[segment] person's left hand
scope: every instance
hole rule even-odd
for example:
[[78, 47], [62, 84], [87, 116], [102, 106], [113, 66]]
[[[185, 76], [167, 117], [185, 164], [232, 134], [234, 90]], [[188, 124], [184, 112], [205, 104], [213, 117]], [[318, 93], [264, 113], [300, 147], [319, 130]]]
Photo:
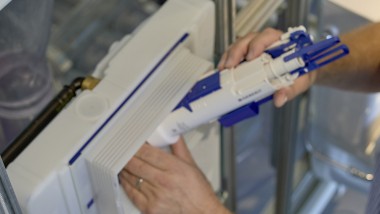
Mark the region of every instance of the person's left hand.
[[172, 146], [172, 154], [163, 151], [148, 144], [144, 144], [134, 157], [133, 157], [120, 173], [119, 177], [122, 185], [130, 199], [142, 213], [160, 213], [164, 214], [189, 213], [229, 213], [222, 205], [214, 193], [210, 185], [202, 173], [197, 167], [190, 153], [182, 139]]

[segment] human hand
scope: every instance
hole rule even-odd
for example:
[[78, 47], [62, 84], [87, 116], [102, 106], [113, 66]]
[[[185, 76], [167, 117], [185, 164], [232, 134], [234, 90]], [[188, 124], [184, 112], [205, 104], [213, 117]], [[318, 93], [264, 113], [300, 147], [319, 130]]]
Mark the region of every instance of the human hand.
[[[223, 206], [215, 195], [210, 185], [202, 173], [197, 167], [183, 139], [171, 146], [172, 154], [163, 151], [148, 144], [144, 144], [136, 154], [123, 169], [119, 176], [121, 183], [129, 198], [142, 213], [183, 214], [192, 213], [202, 214], [203, 213], [230, 213]], [[143, 182], [138, 182], [141, 177]]]
[[[243, 37], [239, 39], [233, 44], [229, 48], [223, 55], [218, 65], [218, 69], [221, 70], [228, 68], [232, 68], [236, 66], [244, 60], [250, 61], [258, 57], [272, 44], [280, 39], [282, 32], [278, 30], [271, 28], [266, 28], [263, 32], [259, 33], [250, 33]], [[294, 83], [290, 86], [281, 89], [276, 92], [273, 99], [276, 107], [281, 107], [288, 101], [292, 99], [307, 90], [315, 81], [317, 76], [317, 72], [315, 71], [304, 75], [296, 79]]]

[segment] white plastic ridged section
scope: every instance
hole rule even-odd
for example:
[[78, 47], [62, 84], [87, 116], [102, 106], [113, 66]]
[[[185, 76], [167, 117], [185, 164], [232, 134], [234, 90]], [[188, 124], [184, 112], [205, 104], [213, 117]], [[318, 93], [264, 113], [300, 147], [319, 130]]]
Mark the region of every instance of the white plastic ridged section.
[[244, 36], [250, 32], [255, 32], [261, 30], [275, 12], [281, 5], [285, 1], [281, 0], [251, 0], [247, 5], [240, 10], [236, 17], [235, 21], [235, 25], [236, 35], [240, 37]]
[[108, 128], [106, 133], [102, 133], [100, 138], [96, 139], [96, 146], [87, 157], [91, 174], [96, 197], [95, 204], [101, 213], [132, 213], [132, 207], [126, 208], [122, 207], [127, 203], [121, 199], [120, 194], [124, 194], [120, 189], [117, 176], [124, 166], [156, 128], [163, 119], [168, 115], [184, 96], [200, 76], [205, 72], [212, 69], [212, 64], [209, 62], [191, 54], [189, 50], [181, 46], [174, 51], [139, 90], [128, 103], [118, 114]]

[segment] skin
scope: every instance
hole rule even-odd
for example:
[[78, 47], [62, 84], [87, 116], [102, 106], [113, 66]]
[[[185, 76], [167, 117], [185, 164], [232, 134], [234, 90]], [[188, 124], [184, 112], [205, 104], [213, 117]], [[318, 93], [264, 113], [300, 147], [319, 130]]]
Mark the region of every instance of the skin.
[[[350, 54], [318, 70], [298, 78], [292, 86], [281, 89], [274, 94], [274, 103], [276, 107], [280, 107], [290, 100], [307, 90], [314, 84], [318, 84], [340, 89], [361, 92], [380, 92], [380, 23], [369, 24], [346, 34], [340, 36], [341, 41], [348, 46], [350, 50]], [[263, 51], [280, 38], [282, 32], [274, 29], [269, 28], [259, 34], [251, 33], [246, 36], [241, 38], [231, 46], [223, 56], [218, 66], [219, 69], [231, 68], [237, 66], [241, 61], [245, 59], [249, 61], [260, 55]]]
[[[219, 214], [230, 213], [219, 201], [212, 189], [208, 181], [196, 165], [184, 141], [181, 138], [177, 143], [171, 146], [172, 154], [163, 151], [148, 144], [143, 145], [142, 147], [123, 169], [119, 176], [122, 185], [131, 200], [142, 213], [151, 214], [166, 214], [170, 213], [177, 214], [196, 214], [217, 213]], [[143, 178], [144, 180], [139, 189], [135, 186], [138, 178]]]
[[[222, 214], [230, 212], [219, 202], [210, 185], [195, 163], [183, 140], [171, 146], [172, 153], [164, 152], [147, 144], [143, 146], [124, 168], [119, 177], [122, 185], [132, 202], [144, 213], [160, 213], [164, 214], [171, 213], [191, 214], [214, 213]], [[349, 55], [322, 68], [298, 78], [292, 86], [281, 89], [274, 94], [274, 105], [280, 107], [290, 100], [308, 89], [314, 84], [318, 84], [346, 90], [362, 92], [380, 92], [380, 24], [376, 23], [363, 27], [341, 36], [342, 43], [346, 44], [350, 50]], [[218, 66], [220, 70], [237, 66], [243, 60], [250, 61], [259, 56], [263, 51], [280, 38], [282, 32], [274, 29], [269, 28], [260, 33], [250, 33], [233, 44], [222, 57]], [[140, 177], [144, 179], [140, 189], [136, 189], [136, 182]]]

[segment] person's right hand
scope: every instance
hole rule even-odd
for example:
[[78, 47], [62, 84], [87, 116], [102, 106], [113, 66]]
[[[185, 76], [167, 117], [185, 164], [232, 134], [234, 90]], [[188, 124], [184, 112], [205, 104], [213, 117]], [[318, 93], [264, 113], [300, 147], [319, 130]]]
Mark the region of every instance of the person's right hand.
[[[228, 68], [232, 68], [238, 65], [242, 60], [250, 61], [256, 58], [262, 54], [269, 46], [280, 39], [282, 32], [278, 30], [271, 28], [266, 28], [263, 32], [259, 33], [250, 33], [240, 39], [230, 46], [228, 50], [224, 53], [218, 65], [218, 69], [221, 70]], [[295, 80], [294, 84], [289, 87], [286, 87], [279, 90], [274, 94], [274, 103], [276, 107], [281, 107], [288, 101], [292, 99], [305, 91], [315, 82], [317, 75], [317, 70], [312, 72], [304, 75]]]
[[225, 214], [231, 213], [224, 207], [216, 196], [211, 186], [192, 158], [191, 154], [184, 141], [181, 139], [175, 144], [171, 145], [172, 153], [165, 152], [148, 144], [144, 144], [132, 159], [128, 163], [120, 173], [119, 177], [122, 186], [130, 199], [142, 213], [172, 214], [206, 214], [210, 213]]

